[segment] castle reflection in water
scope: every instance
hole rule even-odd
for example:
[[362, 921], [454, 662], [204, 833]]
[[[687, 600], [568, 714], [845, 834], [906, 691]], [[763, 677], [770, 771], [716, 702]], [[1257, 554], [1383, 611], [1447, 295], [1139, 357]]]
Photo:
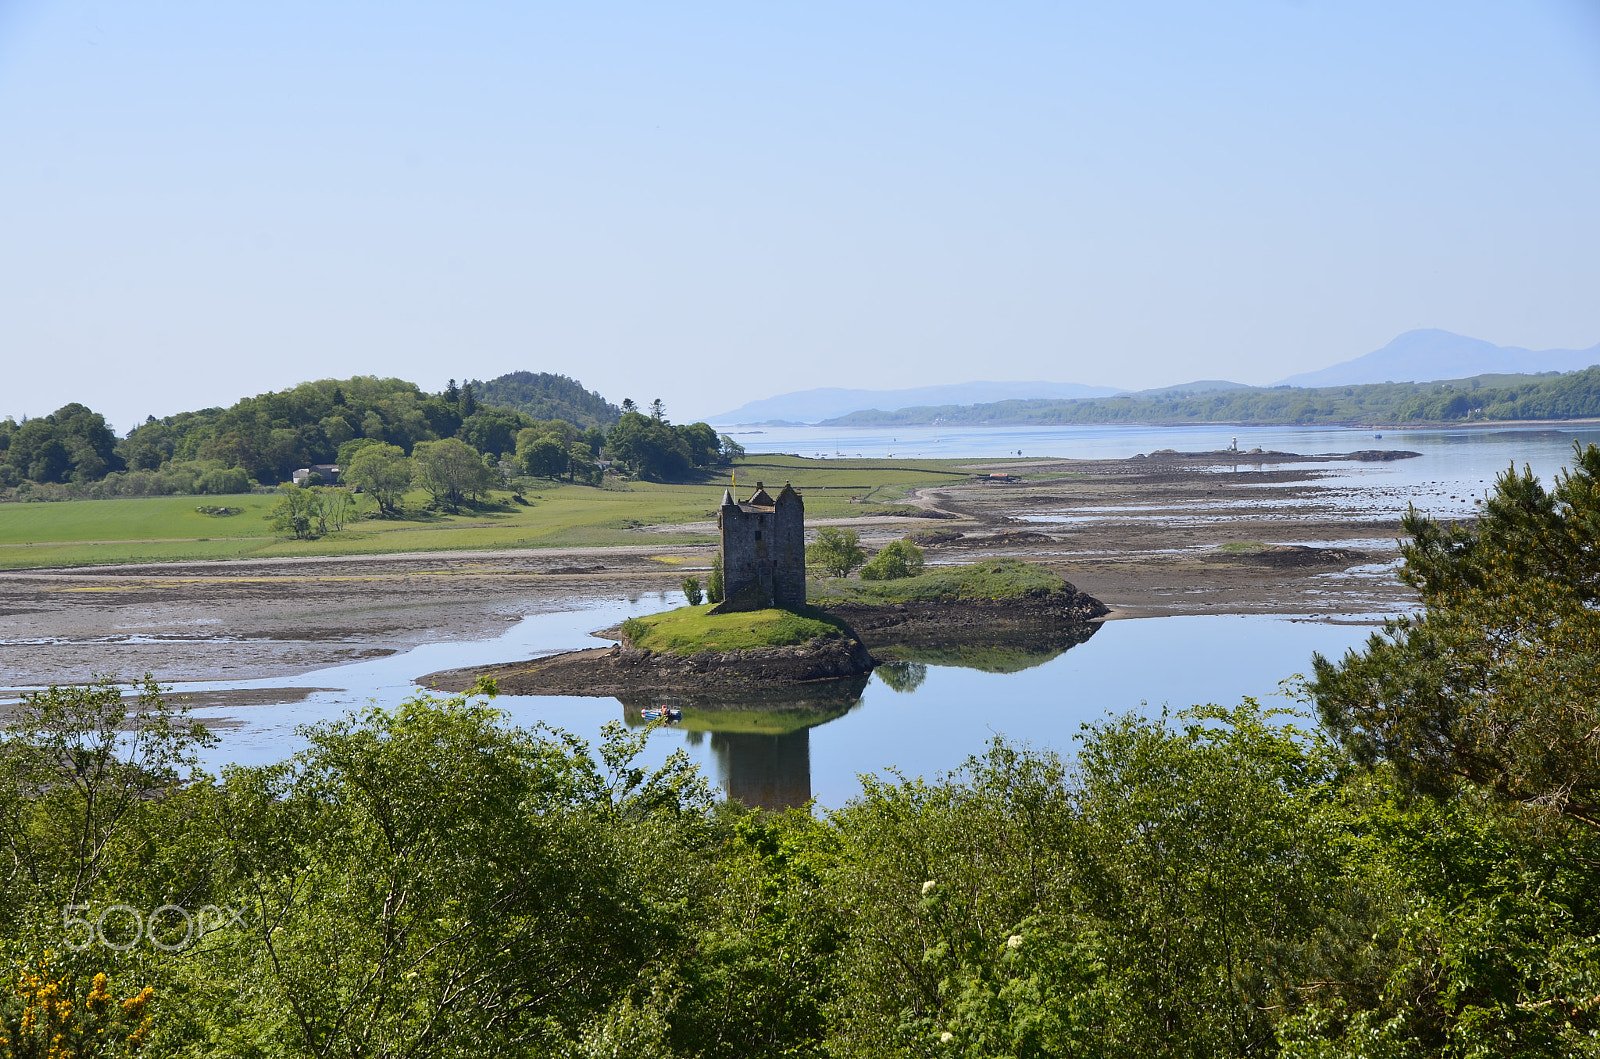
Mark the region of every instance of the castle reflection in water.
[[752, 807], [780, 809], [805, 805], [811, 798], [810, 729], [844, 715], [858, 704], [870, 677], [861, 676], [790, 687], [761, 688], [738, 692], [724, 691], [641, 695], [622, 698], [625, 720], [631, 725], [642, 724], [642, 709], [672, 707], [682, 711], [682, 718], [674, 725], [687, 731], [693, 743], [709, 733], [719, 781], [729, 797]]
[[712, 733], [711, 744], [720, 780], [729, 798], [736, 800], [747, 806], [776, 809], [805, 805], [812, 797], [810, 759], [810, 728], [805, 729], [779, 735], [743, 733]]
[[[691, 744], [699, 744], [708, 733], [718, 781], [729, 798], [754, 808], [783, 809], [805, 805], [812, 797], [810, 730], [845, 715], [858, 705], [871, 676], [861, 676], [794, 686], [628, 696], [621, 700], [628, 725], [643, 725], [642, 709], [670, 707], [683, 711], [675, 726], [685, 731]], [[889, 648], [876, 652], [887, 656], [874, 671], [877, 680], [898, 692], [912, 692], [924, 681], [928, 665], [954, 666], [994, 672], [1013, 672], [1038, 666], [1091, 637], [1099, 626], [1086, 624], [1068, 629], [1018, 631], [1010, 640], [977, 644], [923, 645], [915, 649]]]

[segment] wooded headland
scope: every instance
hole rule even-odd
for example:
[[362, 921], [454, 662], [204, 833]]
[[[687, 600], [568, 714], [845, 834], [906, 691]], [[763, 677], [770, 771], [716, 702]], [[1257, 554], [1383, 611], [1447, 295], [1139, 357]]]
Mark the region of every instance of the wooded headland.
[[1600, 365], [1579, 371], [1533, 375], [1483, 375], [1457, 380], [1302, 388], [1285, 386], [1195, 390], [1180, 388], [1094, 399], [1014, 400], [961, 406], [913, 407], [894, 411], [866, 410], [824, 421], [823, 426], [1055, 424], [1133, 424], [1170, 425], [1220, 423], [1275, 425], [1423, 425], [1600, 418]]

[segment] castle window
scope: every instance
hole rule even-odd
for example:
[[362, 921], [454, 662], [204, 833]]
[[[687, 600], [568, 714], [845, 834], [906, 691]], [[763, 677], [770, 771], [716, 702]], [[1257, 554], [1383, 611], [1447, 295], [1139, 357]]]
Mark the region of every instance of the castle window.
[[755, 532], [755, 540], [760, 541], [762, 535], [760, 529]]

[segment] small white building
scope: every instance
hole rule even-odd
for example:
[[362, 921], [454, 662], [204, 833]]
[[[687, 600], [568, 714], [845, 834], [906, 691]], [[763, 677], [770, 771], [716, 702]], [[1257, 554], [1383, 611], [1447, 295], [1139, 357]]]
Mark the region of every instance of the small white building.
[[332, 485], [338, 483], [341, 468], [334, 464], [315, 464], [308, 467], [298, 469], [293, 472], [292, 477], [293, 483], [298, 486], [303, 486], [313, 473], [320, 477], [322, 485]]

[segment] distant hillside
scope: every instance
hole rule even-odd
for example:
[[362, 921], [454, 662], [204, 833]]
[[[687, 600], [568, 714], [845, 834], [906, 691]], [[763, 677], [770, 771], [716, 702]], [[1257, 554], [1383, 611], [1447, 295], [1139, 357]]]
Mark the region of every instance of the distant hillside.
[[1169, 425], [1209, 422], [1300, 425], [1311, 424], [1338, 425], [1479, 422], [1600, 417], [1600, 366], [1577, 372], [1541, 375], [1486, 375], [1444, 382], [1383, 384], [1300, 389], [1284, 386], [1267, 388], [1247, 387], [1216, 391], [1125, 394], [1103, 399], [1060, 401], [1007, 401], [967, 406], [947, 406], [864, 411], [826, 421], [825, 426], [1047, 424], [1091, 424], [1130, 423]]
[[1324, 387], [1439, 379], [1457, 379], [1492, 373], [1521, 374], [1576, 371], [1600, 363], [1600, 344], [1585, 350], [1554, 349], [1533, 351], [1519, 347], [1507, 347], [1437, 329], [1407, 331], [1378, 351], [1317, 371], [1292, 376], [1277, 384], [1299, 387]]
[[1136, 391], [1131, 395], [1137, 397], [1167, 397], [1184, 396], [1228, 390], [1247, 389], [1248, 385], [1222, 380], [1200, 380], [1194, 382], [1165, 387]]
[[585, 390], [579, 382], [563, 375], [517, 371], [486, 381], [473, 380], [470, 384], [476, 397], [484, 404], [512, 409], [526, 414], [537, 420], [561, 419], [583, 427], [609, 428], [618, 421], [622, 412], [596, 392]]
[[1022, 398], [1089, 398], [1116, 394], [1119, 389], [1068, 383], [1034, 382], [994, 382], [990, 381], [894, 390], [822, 388], [784, 394], [746, 404], [729, 412], [710, 417], [711, 421], [724, 424], [786, 422], [811, 423], [865, 409], [894, 410], [913, 406], [991, 402]]

